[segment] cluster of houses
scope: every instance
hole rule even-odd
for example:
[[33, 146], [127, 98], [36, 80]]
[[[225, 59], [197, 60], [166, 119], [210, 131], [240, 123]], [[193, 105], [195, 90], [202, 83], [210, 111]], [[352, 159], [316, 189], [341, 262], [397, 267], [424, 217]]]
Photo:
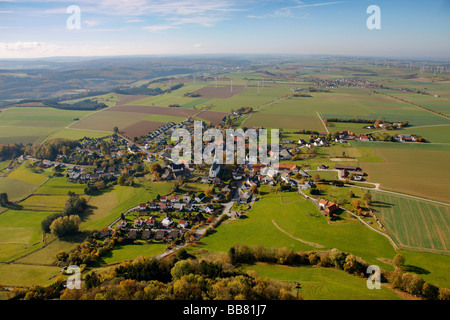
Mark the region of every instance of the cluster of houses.
[[173, 130], [180, 129], [187, 129], [192, 135], [194, 130], [193, 125], [193, 120], [190, 118], [176, 124], [173, 122], [169, 122], [150, 133], [145, 137], [143, 142], [145, 150], [153, 149], [157, 152], [163, 157], [167, 159], [171, 159], [172, 144], [166, 142], [170, 140]]
[[395, 140], [399, 142], [417, 142], [418, 137], [415, 135], [407, 135], [401, 134], [403, 135], [394, 136], [394, 140]]
[[[210, 204], [201, 204], [206, 197], [204, 192], [192, 197], [188, 195], [181, 196], [177, 195], [170, 196], [161, 196], [158, 202], [141, 203], [138, 207], [134, 208], [137, 212], [136, 216], [133, 222], [127, 220], [123, 214], [115, 226], [127, 232], [128, 239], [135, 239], [140, 238], [144, 240], [152, 239], [159, 240], [173, 240], [183, 235], [188, 232], [191, 225], [204, 222], [206, 220], [205, 216], [213, 214], [219, 209]], [[174, 211], [197, 212], [191, 219], [180, 219], [176, 224], [169, 213]], [[159, 221], [158, 218], [159, 213], [165, 213], [165, 217]]]
[[338, 78], [324, 79], [312, 78], [315, 86], [325, 87], [329, 89], [343, 87], [349, 87], [372, 88], [377, 88], [379, 87], [376, 83], [357, 77], [352, 78]]

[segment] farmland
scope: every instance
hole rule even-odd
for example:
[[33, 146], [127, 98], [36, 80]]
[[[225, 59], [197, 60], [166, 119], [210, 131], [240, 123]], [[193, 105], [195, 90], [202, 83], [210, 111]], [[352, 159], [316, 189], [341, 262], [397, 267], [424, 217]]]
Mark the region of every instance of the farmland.
[[376, 211], [390, 232], [395, 237], [396, 241], [402, 248], [427, 251], [437, 253], [445, 253], [449, 251], [450, 241], [450, 208], [446, 206], [395, 195], [374, 191], [375, 194], [373, 206]]
[[447, 178], [450, 174], [448, 166], [443, 165], [450, 156], [450, 151], [439, 151], [431, 150], [427, 151], [417, 150], [406, 150], [381, 148], [375, 150], [376, 152], [383, 161], [382, 163], [361, 163], [361, 167], [369, 174], [369, 180], [381, 183], [384, 189], [406, 193], [446, 202], [448, 201], [448, 183]]
[[[191, 118], [225, 130], [229, 124], [222, 121], [229, 116], [233, 128], [262, 127], [266, 129], [280, 129], [280, 140], [291, 139], [281, 145], [299, 156], [281, 163], [293, 164], [324, 181], [299, 177], [294, 179], [316, 181], [315, 187], [304, 191], [307, 197], [295, 191], [282, 192], [260, 180], [254, 202], [230, 204], [231, 211], [243, 212], [241, 219], [227, 219], [186, 250], [198, 256], [206, 252], [224, 256], [234, 244], [292, 249], [297, 252], [337, 249], [350, 253], [389, 272], [395, 270], [391, 260], [400, 252], [406, 259], [405, 270], [419, 274], [426, 281], [449, 288], [448, 270], [450, 247], [449, 192], [450, 124], [449, 75], [416, 74], [417, 70], [402, 69], [392, 70], [369, 62], [337, 59], [326, 62], [314, 59], [273, 65], [254, 65], [250, 68], [198, 76], [192, 74], [161, 80], [138, 78], [122, 90], [148, 85], [152, 89], [160, 88], [166, 92], [154, 96], [107, 93], [88, 98], [108, 104], [107, 108], [95, 112], [52, 109], [34, 103], [3, 109], [0, 115], [0, 144], [30, 143], [37, 147], [55, 139], [106, 138], [91, 149], [80, 151], [73, 159], [92, 175], [99, 168], [121, 169], [118, 175], [127, 183], [109, 183], [104, 189], [89, 193], [86, 187], [94, 185], [96, 179], [70, 182], [68, 170], [58, 173], [52, 168], [33, 170], [26, 163], [8, 170], [11, 158], [0, 161], [0, 193], [6, 193], [13, 205], [1, 207], [0, 215], [0, 285], [30, 287], [34, 284], [51, 284], [51, 278], [60, 275], [55, 256], [59, 250], [69, 251], [95, 230], [104, 230], [127, 210], [165, 194], [173, 194], [176, 187], [179, 194], [217, 192], [225, 186], [239, 187], [240, 183], [228, 177], [213, 188], [212, 181], [206, 182], [209, 166], [190, 166], [194, 179], [163, 179], [161, 174], [148, 173], [154, 161], [166, 169], [171, 167], [162, 154], [169, 136], [150, 142], [145, 154], [127, 152], [129, 145], [117, 145], [114, 151], [104, 146], [117, 126], [119, 139], [126, 138], [138, 145], [142, 142], [137, 138], [155, 130], [169, 122], [179, 123]], [[262, 277], [303, 284], [300, 294], [306, 299], [399, 299], [403, 297], [385, 286], [380, 290], [367, 290], [364, 279], [333, 268], [275, 265], [259, 262], [241, 267]], [[90, 209], [80, 222], [78, 235], [59, 239], [50, 233], [42, 237], [41, 220], [64, 209], [70, 191], [85, 198]], [[115, 246], [96, 261], [92, 270], [134, 259], [139, 256], [152, 257], [164, 252], [170, 245], [158, 242], [148, 243], [138, 240]], [[407, 134], [423, 136], [429, 143], [405, 143], [386, 141], [358, 141], [359, 135], [372, 133], [377, 136]], [[334, 169], [336, 164], [356, 165], [365, 173], [364, 182], [347, 181]], [[334, 221], [318, 210], [312, 199], [328, 199], [353, 213], [341, 210]], [[297, 141], [313, 142], [318, 136], [300, 130], [317, 131], [321, 138], [345, 131], [355, 132], [356, 137], [345, 139], [326, 138], [326, 146], [308, 147]], [[370, 207], [384, 228], [371, 216], [356, 216], [358, 211], [352, 204], [353, 199], [362, 202], [360, 209], [365, 209], [364, 194], [369, 189], [372, 196]], [[371, 127], [357, 119], [408, 122], [407, 127], [390, 130]], [[333, 85], [332, 80], [357, 78], [371, 81], [367, 86]], [[147, 171], [133, 175], [138, 163]], [[86, 98], [63, 100], [73, 104]], [[330, 170], [318, 170], [319, 165], [328, 165]], [[171, 91], [171, 86], [179, 83], [184, 85]], [[97, 143], [85, 139], [82, 146]], [[132, 224], [135, 215], [125, 217]], [[336, 186], [339, 179], [346, 186]], [[332, 118], [349, 121], [326, 121]], [[148, 161], [148, 153], [155, 157]], [[398, 246], [398, 251], [388, 237]]]

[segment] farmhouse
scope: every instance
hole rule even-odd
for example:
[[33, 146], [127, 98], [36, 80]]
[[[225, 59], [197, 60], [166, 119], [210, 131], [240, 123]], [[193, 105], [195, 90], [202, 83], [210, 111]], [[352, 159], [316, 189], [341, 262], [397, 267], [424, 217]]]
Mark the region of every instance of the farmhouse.
[[293, 164], [276, 164], [273, 166], [279, 170], [285, 170], [293, 172], [298, 172], [299, 168], [297, 165]]
[[319, 207], [327, 213], [329, 214], [339, 209], [339, 205], [335, 203], [329, 201], [325, 199], [320, 199], [319, 203]]

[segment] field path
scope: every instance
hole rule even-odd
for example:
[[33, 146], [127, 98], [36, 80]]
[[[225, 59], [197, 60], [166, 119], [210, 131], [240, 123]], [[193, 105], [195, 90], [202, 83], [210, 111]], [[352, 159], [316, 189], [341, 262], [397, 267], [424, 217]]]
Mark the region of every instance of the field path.
[[303, 240], [292, 235], [278, 226], [276, 222], [273, 219], [272, 222], [276, 228], [288, 236], [296, 240], [306, 244], [313, 247], [320, 248], [325, 248], [325, 247], [321, 245], [316, 243]]
[[326, 125], [325, 124], [325, 123], [318, 112], [317, 113], [316, 111], [317, 115], [321, 121], [321, 122], [323, 125], [328, 134], [330, 133]]

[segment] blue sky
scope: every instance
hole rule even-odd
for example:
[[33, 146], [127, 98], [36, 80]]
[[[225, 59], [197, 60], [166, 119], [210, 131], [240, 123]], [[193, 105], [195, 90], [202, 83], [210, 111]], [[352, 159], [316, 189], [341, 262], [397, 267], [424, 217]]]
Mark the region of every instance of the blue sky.
[[[433, 57], [450, 58], [450, 0], [419, 1], [415, 0], [352, 0], [344, 1], [322, 0], [172, 0], [62, 0], [58, 1], [40, 0], [0, 0], [0, 58], [29, 57], [152, 54], [264, 53], [309, 54], [336, 54], [393, 57]], [[378, 5], [381, 10], [381, 30], [369, 30], [365, 24], [370, 15], [366, 11], [369, 5]], [[70, 15], [66, 11], [70, 5], [77, 5], [81, 10], [81, 28], [73, 30], [67, 29], [66, 22]]]

